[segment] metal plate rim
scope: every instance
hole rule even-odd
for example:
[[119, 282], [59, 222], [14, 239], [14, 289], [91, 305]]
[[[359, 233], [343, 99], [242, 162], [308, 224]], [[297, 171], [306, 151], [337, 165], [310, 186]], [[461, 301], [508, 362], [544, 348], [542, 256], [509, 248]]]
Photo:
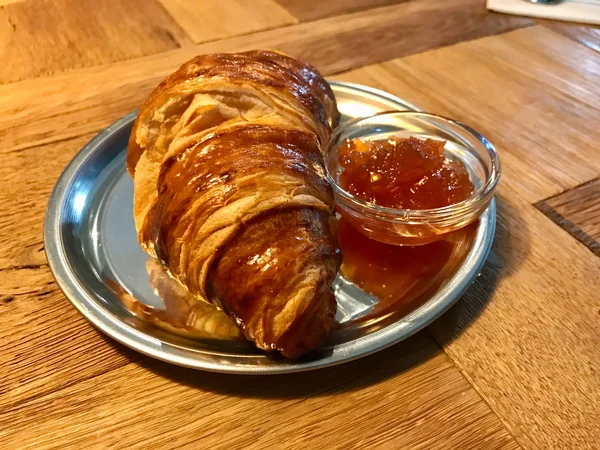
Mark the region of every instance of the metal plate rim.
[[[489, 253], [495, 232], [496, 215], [495, 200], [491, 202], [481, 221], [476, 240], [464, 263], [450, 281], [427, 302], [397, 322], [381, 330], [333, 348], [332, 353], [325, 358], [295, 364], [285, 361], [275, 366], [240, 366], [217, 363], [199, 358], [200, 353], [190, 349], [184, 349], [167, 344], [130, 326], [103, 308], [70, 269], [61, 234], [61, 217], [67, 191], [85, 161], [106, 143], [116, 132], [130, 125], [138, 113], [134, 111], [118, 120], [102, 131], [83, 147], [71, 161], [59, 178], [50, 196], [44, 220], [44, 244], [49, 267], [62, 291], [77, 310], [98, 329], [117, 341], [148, 356], [181, 366], [215, 372], [245, 374], [277, 374], [307, 371], [331, 366], [355, 360], [384, 349], [409, 337], [435, 320], [450, 308], [464, 293], [478, 274]], [[332, 85], [364, 92], [393, 102], [401, 108], [418, 110], [414, 106], [384, 91], [356, 84], [330, 80]]]

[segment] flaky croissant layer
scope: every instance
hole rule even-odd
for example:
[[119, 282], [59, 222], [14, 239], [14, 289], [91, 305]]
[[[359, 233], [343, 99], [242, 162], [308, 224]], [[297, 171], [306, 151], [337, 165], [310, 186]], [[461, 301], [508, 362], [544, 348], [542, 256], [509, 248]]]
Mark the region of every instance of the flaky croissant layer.
[[294, 357], [311, 350], [320, 344], [333, 325], [336, 304], [330, 287], [339, 267], [340, 258], [332, 228], [333, 196], [324, 171], [322, 152], [338, 119], [338, 113], [332, 90], [313, 67], [276, 52], [254, 51], [237, 54], [220, 54], [200, 56], [188, 62], [159, 85], [141, 108], [130, 138], [127, 163], [134, 180], [134, 216], [140, 242], [145, 250], [160, 261], [172, 276], [200, 301], [206, 300], [219, 306], [236, 322], [247, 338], [263, 349]]

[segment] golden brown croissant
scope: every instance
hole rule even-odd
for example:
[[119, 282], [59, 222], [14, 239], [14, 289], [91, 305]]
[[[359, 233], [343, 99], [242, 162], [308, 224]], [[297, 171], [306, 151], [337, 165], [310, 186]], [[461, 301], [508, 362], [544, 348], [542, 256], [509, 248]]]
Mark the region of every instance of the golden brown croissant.
[[198, 298], [215, 303], [237, 323], [246, 337], [262, 349], [279, 351], [288, 357], [295, 357], [317, 347], [332, 327], [336, 304], [330, 287], [341, 262], [331, 225], [334, 200], [324, 172], [322, 152], [339, 117], [335, 99], [329, 86], [312, 66], [275, 52], [253, 51], [239, 54], [218, 54], [199, 56], [185, 64], [156, 88], [141, 109], [130, 138], [127, 163], [134, 180], [134, 216], [140, 242], [146, 251], [159, 259], [170, 274]]

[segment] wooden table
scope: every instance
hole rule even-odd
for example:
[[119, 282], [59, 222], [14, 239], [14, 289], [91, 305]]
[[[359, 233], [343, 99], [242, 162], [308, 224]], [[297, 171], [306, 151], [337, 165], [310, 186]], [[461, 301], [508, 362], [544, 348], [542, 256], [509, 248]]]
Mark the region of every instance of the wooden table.
[[[591, 449], [600, 447], [600, 55], [600, 29], [487, 13], [482, 0], [103, 0], [0, 0], [0, 180], [0, 449], [88, 448], [462, 448]], [[480, 277], [454, 308], [422, 333], [390, 349], [347, 365], [292, 376], [264, 377], [229, 376], [185, 370], [140, 355], [101, 335], [71, 306], [56, 285], [46, 263], [42, 240], [43, 212], [53, 184], [69, 160], [95, 133], [138, 106], [158, 81], [196, 53], [275, 47], [314, 64], [328, 76], [385, 89], [427, 110], [471, 123], [498, 146], [503, 165], [503, 178], [498, 194], [498, 227], [493, 251]]]

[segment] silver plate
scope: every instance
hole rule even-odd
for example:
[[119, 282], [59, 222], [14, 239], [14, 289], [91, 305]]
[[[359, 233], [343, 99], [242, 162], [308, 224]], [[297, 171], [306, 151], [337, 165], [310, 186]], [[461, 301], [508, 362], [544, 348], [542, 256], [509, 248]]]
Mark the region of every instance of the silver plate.
[[[125, 307], [124, 295], [150, 310], [160, 311], [164, 304], [151, 285], [147, 264], [148, 258], [138, 245], [132, 215], [133, 182], [125, 170], [126, 145], [136, 113], [132, 113], [117, 121], [99, 134], [78, 153], [60, 177], [51, 195], [46, 213], [44, 236], [49, 265], [61, 289], [77, 309], [100, 330], [120, 342], [147, 355], [172, 363], [193, 368], [221, 372], [256, 374], [297, 372], [329, 366], [356, 359], [391, 346], [420, 330], [444, 313], [464, 292], [479, 272], [489, 252], [495, 230], [495, 206], [493, 202], [482, 216], [470, 247], [460, 267], [418, 306], [409, 311], [390, 316], [372, 326], [365, 326], [364, 318], [379, 301], [338, 276], [334, 286], [339, 307], [336, 319], [339, 324], [320, 348], [297, 360], [290, 360], [258, 350], [249, 342], [209, 336], [187, 337], [151, 323]], [[411, 110], [415, 107], [383, 91], [347, 83], [331, 82], [344, 119], [366, 116], [385, 110]]]

